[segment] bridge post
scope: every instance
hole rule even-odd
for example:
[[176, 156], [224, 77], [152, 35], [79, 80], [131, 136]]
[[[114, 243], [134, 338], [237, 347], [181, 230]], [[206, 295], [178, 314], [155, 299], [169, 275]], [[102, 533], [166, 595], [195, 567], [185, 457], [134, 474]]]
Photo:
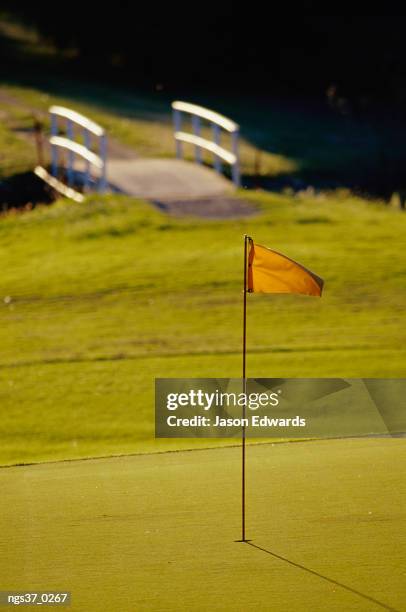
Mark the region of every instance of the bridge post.
[[[72, 151], [68, 151], [67, 175], [67, 185], [71, 186], [73, 182], [74, 157], [74, 153]], [[74, 135], [73, 124], [71, 120], [67, 118], [67, 136], [70, 140], [74, 140]]]
[[[84, 189], [86, 191], [87, 191], [89, 187], [90, 181], [90, 163], [87, 159], [85, 162]], [[88, 129], [84, 128], [83, 130], [84, 142], [85, 147], [90, 150], [90, 134]]]
[[[196, 116], [197, 115], [192, 115], [192, 125], [194, 134], [199, 137], [201, 132], [201, 124], [200, 117]], [[195, 159], [197, 163], [201, 164], [202, 162], [201, 148], [197, 145], [195, 147]]]
[[103, 192], [106, 191], [107, 185], [106, 167], [107, 151], [107, 139], [104, 133], [100, 138], [100, 157], [102, 161], [101, 175], [99, 181], [99, 192]]
[[[55, 177], [57, 177], [58, 165], [58, 149], [56, 145], [51, 145], [51, 174]], [[57, 136], [58, 132], [57, 116], [51, 112], [51, 136]]]
[[239, 156], [238, 146], [239, 136], [239, 131], [237, 128], [232, 134], [232, 151], [235, 156], [235, 161], [232, 167], [232, 178], [234, 183], [236, 187], [240, 187], [241, 185], [240, 171]]
[[[216, 145], [220, 145], [221, 131], [220, 125], [212, 123], [212, 127], [213, 135], [213, 140]], [[218, 155], [214, 154], [213, 158], [214, 168], [216, 172], [221, 173], [222, 171], [222, 164], [221, 160]]]
[[[181, 126], [182, 122], [181, 111], [180, 111], [176, 109], [173, 110], [173, 114], [174, 128], [175, 134], [181, 131]], [[183, 148], [182, 144], [179, 140], [175, 139], [176, 147], [176, 158], [181, 159], [183, 155]]]

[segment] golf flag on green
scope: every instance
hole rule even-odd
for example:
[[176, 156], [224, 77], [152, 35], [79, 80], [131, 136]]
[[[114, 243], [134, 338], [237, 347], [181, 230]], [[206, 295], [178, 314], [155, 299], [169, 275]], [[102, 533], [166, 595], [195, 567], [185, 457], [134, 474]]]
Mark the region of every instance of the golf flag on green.
[[268, 248], [254, 243], [252, 239], [249, 239], [250, 245], [248, 260], [248, 286], [247, 288], [249, 292], [271, 293], [292, 293], [303, 294], [311, 296], [321, 296], [324, 281], [315, 274], [297, 262], [279, 253]]
[[[283, 294], [287, 293], [300, 294], [321, 297], [324, 282], [321, 278], [301, 264], [278, 252], [257, 244], [247, 234], [244, 239], [244, 270], [243, 315], [242, 373], [243, 391], [246, 395], [247, 386], [246, 369], [246, 327], [247, 293], [278, 293]], [[245, 502], [246, 494], [246, 436], [245, 425], [242, 425], [242, 506], [242, 521], [241, 542], [249, 542], [246, 538], [246, 506]], [[242, 407], [243, 424], [246, 418], [246, 408], [245, 403]]]

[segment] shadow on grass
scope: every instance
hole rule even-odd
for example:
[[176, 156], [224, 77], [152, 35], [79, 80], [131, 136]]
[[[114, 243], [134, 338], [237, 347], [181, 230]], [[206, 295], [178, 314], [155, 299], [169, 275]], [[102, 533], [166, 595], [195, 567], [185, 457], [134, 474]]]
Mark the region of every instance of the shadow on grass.
[[339, 587], [353, 594], [382, 608], [391, 612], [399, 612], [398, 610], [375, 598], [334, 579], [328, 577], [320, 573], [294, 561], [275, 553], [252, 542], [246, 539], [245, 543], [250, 546], [271, 556], [276, 559], [319, 578], [329, 583]]
[[5, 212], [10, 209], [20, 209], [28, 207], [31, 208], [38, 204], [51, 204], [55, 199], [55, 195], [51, 189], [40, 179], [32, 172], [28, 171], [14, 174], [7, 178], [0, 181], [0, 213]]

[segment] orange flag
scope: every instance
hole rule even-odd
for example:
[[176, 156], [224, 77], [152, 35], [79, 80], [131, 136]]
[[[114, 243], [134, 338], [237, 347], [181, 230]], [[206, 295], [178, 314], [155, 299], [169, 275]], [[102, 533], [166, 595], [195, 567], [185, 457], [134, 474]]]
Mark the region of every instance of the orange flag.
[[289, 258], [266, 247], [256, 244], [250, 238], [250, 247], [248, 259], [248, 292], [271, 293], [292, 293], [303, 294], [313, 296], [321, 296], [324, 281], [315, 274], [300, 264]]

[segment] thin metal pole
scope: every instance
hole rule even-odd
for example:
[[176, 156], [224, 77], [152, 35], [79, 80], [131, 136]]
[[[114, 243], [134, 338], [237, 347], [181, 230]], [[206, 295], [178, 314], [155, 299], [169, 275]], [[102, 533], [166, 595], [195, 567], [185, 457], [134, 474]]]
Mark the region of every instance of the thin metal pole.
[[[247, 292], [247, 247], [249, 238], [246, 234], [244, 237], [244, 280], [243, 303], [243, 357], [242, 366], [243, 388], [244, 397], [246, 397], [246, 318]], [[246, 429], [244, 424], [246, 416], [246, 405], [244, 401], [242, 413], [243, 417], [242, 436], [242, 535], [241, 539], [244, 543], [246, 541], [245, 534], [245, 524], [246, 518], [245, 507], [246, 471]]]

